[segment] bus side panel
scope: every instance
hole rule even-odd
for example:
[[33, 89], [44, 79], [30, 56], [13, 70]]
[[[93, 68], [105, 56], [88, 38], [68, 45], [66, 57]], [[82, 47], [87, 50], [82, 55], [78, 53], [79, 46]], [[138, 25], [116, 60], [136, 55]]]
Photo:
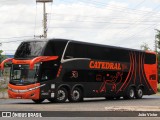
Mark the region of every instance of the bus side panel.
[[154, 91], [156, 94], [157, 90], [157, 71], [156, 68], [157, 70], [157, 65], [155, 64], [156, 65], [152, 65], [144, 64], [144, 69], [147, 80], [151, 87]]
[[143, 59], [143, 68], [146, 80], [147, 84], [148, 82], [147, 87], [151, 86], [150, 87], [151, 90], [152, 88], [152, 94], [155, 94], [157, 91], [157, 83], [158, 85], [157, 78], [157, 62], [156, 55], [152, 53], [145, 53], [145, 55]]
[[[84, 93], [84, 97], [99, 97], [112, 96], [116, 95], [116, 93], [120, 88], [127, 78], [127, 77], [129, 73], [130, 64], [128, 63], [120, 63], [122, 68], [122, 70], [116, 70], [100, 69], [92, 68], [94, 69], [89, 68], [89, 66], [92, 61], [93, 60], [72, 60], [74, 61], [70, 61], [63, 63], [63, 69], [60, 75], [62, 78], [61, 77], [62, 83], [64, 83], [70, 85], [72, 89], [73, 84], [74, 85], [78, 85], [79, 84], [83, 85]], [[118, 93], [119, 96], [122, 93], [121, 90]], [[113, 63], [117, 63], [118, 62], [112, 61], [111, 64]], [[129, 77], [131, 77], [130, 75]], [[128, 82], [130, 82], [129, 80]], [[130, 71], [131, 73], [131, 70]], [[126, 85], [125, 86], [126, 88]]]
[[[117, 95], [122, 91], [124, 95], [125, 95], [128, 90], [128, 88], [133, 87], [134, 87], [136, 91], [139, 87], [143, 87], [144, 93], [145, 95], [149, 95], [154, 94], [157, 92], [157, 70], [156, 59], [154, 59], [152, 58], [152, 61], [147, 61], [151, 59], [151, 56], [146, 55], [144, 52], [136, 52], [132, 51], [129, 53], [130, 59], [130, 66], [128, 74], [125, 80], [122, 81], [122, 83], [116, 93]], [[152, 57], [156, 56], [153, 54], [152, 54], [153, 56]]]
[[105, 96], [105, 93], [101, 93], [101, 94], [97, 92], [101, 86], [103, 78], [100, 78], [100, 81], [96, 81], [96, 73], [103, 72], [100, 70], [91, 70], [89, 67], [89, 61], [91, 60], [87, 60], [83, 59], [85, 60], [74, 60], [68, 61], [62, 64], [63, 68], [60, 74], [61, 80], [61, 82], [66, 84], [70, 86], [72, 90], [75, 86], [82, 86], [84, 93], [84, 97], [92, 97]]

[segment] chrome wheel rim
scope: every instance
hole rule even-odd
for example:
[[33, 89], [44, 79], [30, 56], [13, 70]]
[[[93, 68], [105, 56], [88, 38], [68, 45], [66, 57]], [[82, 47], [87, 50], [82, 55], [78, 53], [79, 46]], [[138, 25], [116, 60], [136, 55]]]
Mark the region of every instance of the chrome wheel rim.
[[57, 99], [61, 101], [65, 99], [65, 95], [66, 96], [64, 91], [62, 90], [58, 90], [58, 92]]
[[74, 90], [72, 94], [73, 101], [74, 100], [78, 100], [80, 96], [80, 93], [76, 90]]
[[140, 98], [143, 94], [142, 90], [140, 89], [139, 88], [138, 93], [138, 94]]
[[132, 88], [130, 91], [130, 97], [133, 98], [134, 98], [134, 90]]

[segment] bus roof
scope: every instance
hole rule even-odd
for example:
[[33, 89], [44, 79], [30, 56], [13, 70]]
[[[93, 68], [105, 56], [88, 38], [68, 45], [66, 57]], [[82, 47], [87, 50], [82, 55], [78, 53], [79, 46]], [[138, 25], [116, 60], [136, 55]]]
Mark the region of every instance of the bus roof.
[[45, 42], [52, 41], [68, 41], [76, 43], [84, 44], [91, 45], [99, 47], [106, 47], [119, 49], [128, 50], [140, 52], [149, 52], [153, 54], [157, 54], [153, 51], [147, 51], [141, 50], [130, 48], [121, 47], [117, 46], [107, 45], [102, 44], [92, 43], [81, 41], [74, 40], [68, 39], [53, 38], [51, 39], [35, 39], [24, 41], [22, 42], [35, 42], [35, 41], [39, 42], [43, 42], [47, 41]]

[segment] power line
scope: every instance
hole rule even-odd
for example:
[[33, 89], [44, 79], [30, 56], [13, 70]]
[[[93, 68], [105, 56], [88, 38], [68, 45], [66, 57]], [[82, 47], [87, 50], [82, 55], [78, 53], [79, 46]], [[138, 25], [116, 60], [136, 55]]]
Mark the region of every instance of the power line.
[[[122, 16], [95, 16], [91, 15], [93, 16], [89, 15], [83, 15], [69, 14], [61, 14], [53, 13], [48, 13], [52, 15], [53, 14], [54, 14], [55, 17], [53, 18], [64, 17], [73, 17], [77, 18], [78, 16], [79, 19], [90, 18], [98, 20], [99, 19], [104, 19], [107, 20], [105, 19], [119, 20], [124, 20], [122, 19], [127, 20], [129, 19]], [[158, 16], [156, 13], [155, 17], [153, 16], [155, 15], [151, 16], [157, 19], [160, 19], [160, 16]], [[141, 16], [144, 17], [144, 16], [145, 15]], [[53, 19], [52, 19], [50, 20], [55, 20]], [[139, 20], [141, 20], [140, 18]]]
[[127, 38], [123, 39], [124, 40], [128, 40], [134, 38], [137, 34], [138, 33], [142, 33], [142, 31], [144, 31], [156, 26], [157, 24], [152, 25], [154, 26], [147, 27], [139, 31]]
[[16, 37], [4, 38], [0, 38], [1, 39], [12, 39], [21, 38], [32, 37], [34, 36], [19, 36], [21, 37]]
[[[49, 27], [51, 22], [52, 16], [53, 15], [50, 15], [50, 19], [47, 20], [49, 20], [48, 25], [48, 30], [49, 32]], [[54, 0], [51, 4], [51, 12], [52, 14], [53, 4]], [[48, 13], [47, 12], [47, 14], [48, 14]]]
[[[153, 11], [149, 11], [145, 10], [147, 11], [141, 10], [137, 10], [136, 7], [138, 7], [143, 4], [146, 0], [140, 2], [134, 7], [136, 8], [121, 7], [123, 6], [118, 7], [120, 6], [110, 5], [109, 5], [105, 3], [100, 2], [102, 3], [100, 4], [98, 3], [101, 3], [96, 1], [96, 3], [93, 3], [92, 1], [77, 0], [79, 3], [80, 4], [82, 3], [79, 1], [82, 1], [84, 3], [90, 3], [92, 4], [87, 4], [87, 6], [92, 6], [96, 7], [98, 5], [102, 7], [105, 6], [103, 7], [109, 6], [111, 7], [106, 8], [112, 10], [116, 10], [120, 11], [124, 13], [129, 12], [127, 13], [134, 12], [136, 14], [145, 14], [143, 13], [147, 14], [151, 12], [154, 13], [152, 12], [156, 13]], [[126, 9], [130, 11], [128, 11], [124, 10]], [[64, 1], [66, 0], [62, 0], [60, 1]], [[115, 8], [117, 9], [113, 9], [113, 7]], [[68, 1], [67, 2], [68, 4]]]
[[93, 21], [86, 20], [88, 21], [84, 20], [75, 20], [77, 19], [71, 20], [66, 20], [52, 19], [53, 21], [62, 22], [66, 21], [75, 22], [80, 22], [84, 23], [82, 22], [96, 23], [104, 23], [117, 24], [132, 24], [132, 26], [135, 22], [141, 24], [139, 25], [144, 25], [142, 23], [149, 25], [151, 25], [151, 23], [159, 22], [159, 20], [155, 21], [132, 21], [134, 22], [130, 21], [130, 22], [127, 20], [122, 20], [118, 19], [115, 21], [114, 22], [110, 21], [106, 21], [102, 20], [104, 21], [100, 21], [94, 20], [96, 21], [92, 20]]
[[[150, 17], [151, 19], [153, 14], [148, 14], [150, 15], [145, 16], [147, 15], [142, 16], [146, 18], [142, 21], [147, 21]], [[117, 33], [116, 32], [116, 36], [117, 36], [120, 34], [124, 33], [128, 31], [128, 29], [126, 29], [124, 30]], [[133, 28], [138, 28], [136, 27], [140, 24], [136, 24], [138, 23], [138, 21], [133, 24], [137, 26]], [[157, 10], [160, 6], [160, 5], [159, 5], [155, 7], [154, 10]], [[130, 26], [129, 24], [128, 28]], [[119, 40], [119, 37], [118, 38]], [[117, 35], [117, 34], [118, 34], [118, 35]]]
[[7, 43], [20, 42], [25, 40], [15, 40], [11, 41], [1, 42], [2, 43]]
[[[131, 24], [129, 25], [130, 26], [130, 25], [135, 25], [136, 24], [136, 25], [140, 25], [140, 22], [146, 22], [145, 24], [142, 25], [150, 25], [150, 24], [148, 24], [150, 21], [145, 21], [145, 20], [143, 20], [143, 18], [140, 19], [137, 19], [137, 21], [133, 21], [132, 23], [112, 23], [112, 22], [109, 22], [111, 26], [112, 24]], [[139, 5], [142, 5], [145, 2], [145, 0], [142, 1], [140, 3], [137, 4], [137, 8]], [[143, 17], [147, 17], [147, 18], [151, 16], [147, 14], [147, 15], [143, 15]], [[72, 27], [67, 27], [67, 28], [72, 28]], [[120, 10], [118, 9], [119, 11], [122, 10], [121, 8]], [[152, 21], [151, 21], [151, 25], [152, 25]], [[55, 28], [55, 27], [52, 27], [52, 28]], [[109, 27], [107, 26], [107, 28]], [[139, 21], [142, 20], [142, 21]], [[136, 13], [137, 14], [137, 12]], [[147, 13], [149, 13], [147, 12]], [[75, 29], [75, 27], [74, 28]], [[125, 11], [124, 11], [125, 12]], [[153, 13], [153, 12], [152, 12]], [[79, 22], [79, 21], [78, 22]], [[147, 23], [147, 24], [146, 24]], [[58, 28], [58, 27], [57, 27]], [[66, 27], [65, 27], [66, 28]], [[121, 32], [122, 32], [122, 31]]]

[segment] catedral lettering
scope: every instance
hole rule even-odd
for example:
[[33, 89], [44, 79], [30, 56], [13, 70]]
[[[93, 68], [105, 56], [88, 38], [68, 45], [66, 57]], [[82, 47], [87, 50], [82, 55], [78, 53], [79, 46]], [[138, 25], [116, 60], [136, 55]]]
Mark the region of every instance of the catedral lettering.
[[121, 70], [121, 64], [120, 63], [106, 62], [94, 61], [90, 61], [89, 67], [92, 69], [100, 69], [113, 70]]
[[15, 99], [31, 99], [36, 103], [40, 103], [47, 99], [48, 101], [53, 102], [65, 102], [67, 99], [71, 102], [78, 102], [83, 100], [83, 98], [98, 97], [104, 97], [107, 99], [139, 99], [143, 97], [143, 95], [149, 95], [156, 94], [157, 90], [158, 77], [157, 76], [157, 64], [156, 53], [117, 47], [105, 45], [95, 44], [70, 40], [60, 39], [52, 39], [48, 40], [38, 40], [26, 41], [22, 42], [18, 48], [15, 53], [14, 58], [9, 58], [3, 61], [0, 65], [1, 70], [3, 70], [6, 63], [9, 62], [11, 63], [11, 67], [10, 78], [8, 86], [8, 97]]

